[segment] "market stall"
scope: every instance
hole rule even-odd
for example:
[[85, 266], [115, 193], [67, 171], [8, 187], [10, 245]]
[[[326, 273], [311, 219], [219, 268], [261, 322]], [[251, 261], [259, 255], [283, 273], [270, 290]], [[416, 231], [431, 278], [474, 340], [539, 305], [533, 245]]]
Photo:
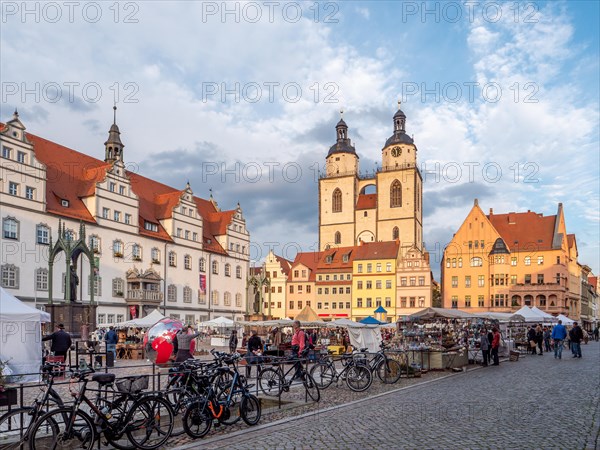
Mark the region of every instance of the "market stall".
[[198, 328], [211, 328], [217, 330], [217, 334], [211, 336], [210, 346], [218, 347], [227, 347], [229, 344], [229, 339], [231, 334], [231, 330], [238, 328], [240, 325], [234, 321], [225, 317], [221, 316], [211, 320], [198, 323]]
[[158, 309], [156, 309], [144, 317], [132, 319], [128, 321], [117, 323], [114, 327], [118, 329], [118, 335], [119, 339], [116, 347], [117, 359], [134, 359], [132, 360], [144, 359], [144, 353], [142, 340], [143, 336], [143, 331], [150, 328], [165, 317]]

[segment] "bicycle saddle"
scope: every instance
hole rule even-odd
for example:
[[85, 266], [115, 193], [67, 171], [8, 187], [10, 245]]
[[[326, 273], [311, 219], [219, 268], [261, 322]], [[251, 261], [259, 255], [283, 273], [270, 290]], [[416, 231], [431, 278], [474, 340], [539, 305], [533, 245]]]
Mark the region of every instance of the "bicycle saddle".
[[100, 385], [107, 385], [113, 383], [116, 377], [115, 374], [110, 373], [106, 373], [104, 374], [94, 374], [92, 377], [92, 381], [96, 382]]

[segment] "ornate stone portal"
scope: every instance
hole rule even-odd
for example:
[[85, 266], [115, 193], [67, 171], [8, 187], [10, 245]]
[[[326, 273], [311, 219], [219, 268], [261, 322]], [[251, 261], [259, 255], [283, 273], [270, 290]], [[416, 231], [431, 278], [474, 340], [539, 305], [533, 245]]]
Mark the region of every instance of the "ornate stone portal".
[[[86, 339], [90, 329], [96, 329], [96, 310], [97, 306], [94, 300], [94, 288], [90, 289], [90, 302], [85, 302], [80, 298], [78, 302], [77, 289], [81, 278], [77, 273], [77, 264], [82, 254], [86, 256], [90, 265], [90, 285], [94, 286], [99, 267], [95, 260], [93, 251], [86, 244], [85, 224], [80, 223], [78, 239], [74, 240], [71, 232], [66, 229], [64, 222], [59, 221], [57, 241], [54, 245], [50, 236], [50, 242], [48, 263], [49, 267], [48, 304], [45, 309], [51, 314], [51, 325], [53, 330], [57, 324], [61, 323], [65, 324], [65, 329], [75, 337], [80, 337]], [[65, 255], [64, 298], [58, 301], [53, 298], [53, 275], [54, 263], [57, 257], [62, 251]]]

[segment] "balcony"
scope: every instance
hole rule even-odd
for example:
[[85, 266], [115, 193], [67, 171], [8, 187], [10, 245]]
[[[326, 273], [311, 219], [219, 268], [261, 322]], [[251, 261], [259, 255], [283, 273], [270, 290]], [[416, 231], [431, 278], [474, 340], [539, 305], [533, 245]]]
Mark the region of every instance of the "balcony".
[[139, 301], [148, 302], [153, 302], [158, 303], [162, 302], [163, 298], [163, 293], [156, 290], [136, 289], [127, 290], [127, 296], [126, 298], [127, 302], [141, 302]]

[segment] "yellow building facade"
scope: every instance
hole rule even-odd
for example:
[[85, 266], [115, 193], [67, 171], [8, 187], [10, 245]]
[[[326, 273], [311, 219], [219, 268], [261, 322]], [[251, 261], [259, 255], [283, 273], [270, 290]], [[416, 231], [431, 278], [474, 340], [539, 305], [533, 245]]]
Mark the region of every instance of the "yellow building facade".
[[356, 255], [353, 262], [352, 289], [352, 320], [359, 321], [369, 316], [375, 316], [374, 310], [381, 306], [387, 311], [387, 321], [396, 321], [396, 278], [397, 266], [400, 250], [400, 246], [397, 241], [385, 242], [366, 243], [356, 247]]
[[560, 314], [577, 317], [578, 300], [570, 291], [577, 275], [576, 249], [574, 249], [574, 236], [567, 234], [562, 204], [558, 205], [557, 215], [547, 216], [530, 211], [523, 213], [494, 214], [493, 210], [486, 216], [475, 199], [473, 207], [444, 251], [442, 263], [442, 295], [443, 307], [487, 311], [509, 312], [517, 310], [524, 305], [535, 306], [549, 313]]
[[286, 317], [286, 284], [292, 262], [276, 255], [271, 250], [267, 255], [263, 267], [264, 272], [270, 283], [265, 287], [264, 304], [263, 310], [266, 315], [275, 319], [281, 319]]

